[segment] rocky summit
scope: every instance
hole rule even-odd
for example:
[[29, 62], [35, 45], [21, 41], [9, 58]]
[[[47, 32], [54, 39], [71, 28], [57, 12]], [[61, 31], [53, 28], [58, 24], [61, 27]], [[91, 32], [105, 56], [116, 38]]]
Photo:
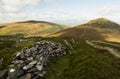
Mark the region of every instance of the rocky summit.
[[9, 66], [9, 69], [8, 70], [4, 70], [0, 71], [1, 75], [0, 73], [0, 79], [38, 79], [44, 76], [47, 72], [46, 67], [48, 66], [47, 63], [49, 61], [52, 59], [54, 59], [56, 57], [61, 56], [66, 54], [67, 49], [61, 45], [59, 44], [54, 43], [49, 41], [42, 41], [44, 42], [40, 42], [36, 43], [33, 47], [28, 48], [25, 50], [21, 52], [18, 52]]

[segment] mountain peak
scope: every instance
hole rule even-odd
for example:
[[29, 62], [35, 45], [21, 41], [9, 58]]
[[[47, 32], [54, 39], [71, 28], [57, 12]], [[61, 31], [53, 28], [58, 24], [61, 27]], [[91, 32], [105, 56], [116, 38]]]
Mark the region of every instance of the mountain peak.
[[95, 23], [99, 22], [106, 23], [113, 22], [105, 18], [97, 18], [97, 19], [89, 21], [88, 23]]
[[99, 19], [92, 20], [85, 24], [86, 25], [94, 27], [105, 28], [117, 29], [120, 30], [120, 25], [116, 23], [105, 18], [97, 18]]
[[102, 18], [98, 18], [95, 20], [108, 20], [108, 19], [101, 17]]

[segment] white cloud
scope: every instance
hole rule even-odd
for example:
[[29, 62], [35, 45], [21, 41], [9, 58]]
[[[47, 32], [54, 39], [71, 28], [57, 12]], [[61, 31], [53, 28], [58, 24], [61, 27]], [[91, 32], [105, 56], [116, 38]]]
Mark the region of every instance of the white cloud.
[[18, 12], [25, 8], [25, 7], [30, 6], [36, 6], [40, 4], [40, 0], [13, 0], [15, 1], [11, 0], [0, 0], [0, 4], [1, 2], [0, 6], [2, 10], [0, 10], [0, 11], [7, 12]]
[[106, 16], [115, 16], [113, 15], [117, 16], [115, 15], [120, 15], [120, 6], [105, 6], [101, 8], [99, 12], [101, 15]]
[[32, 14], [32, 11], [30, 11], [31, 13], [28, 14], [26, 11], [26, 7], [28, 11], [30, 6], [30, 9], [32, 7], [33, 8], [37, 8], [40, 4], [41, 0], [0, 0], [0, 23], [3, 23], [16, 21], [23, 20], [32, 19], [36, 18], [34, 14]]
[[[73, 24], [71, 25], [82, 23], [86, 21], [84, 20], [88, 19], [80, 15], [78, 17], [78, 15], [67, 12], [66, 11], [66, 10], [61, 9], [58, 7], [52, 7], [52, 9], [45, 11], [41, 12], [43, 11], [39, 11], [40, 9], [40, 7], [37, 7], [40, 5], [41, 1], [41, 0], [13, 0], [15, 1], [11, 0], [0, 0], [0, 23], [14, 22], [18, 21], [31, 20], [41, 20], [53, 22], [64, 24], [66, 23], [67, 24]], [[43, 0], [43, 1], [48, 4], [45, 5], [49, 5], [50, 4], [55, 6], [57, 5], [56, 2], [58, 0]], [[30, 10], [29, 12], [29, 7], [31, 8], [32, 6], [32, 11]], [[27, 8], [28, 12], [24, 10]], [[38, 11], [33, 10], [35, 9]]]
[[44, 0], [44, 2], [51, 3], [56, 2], [56, 0]]

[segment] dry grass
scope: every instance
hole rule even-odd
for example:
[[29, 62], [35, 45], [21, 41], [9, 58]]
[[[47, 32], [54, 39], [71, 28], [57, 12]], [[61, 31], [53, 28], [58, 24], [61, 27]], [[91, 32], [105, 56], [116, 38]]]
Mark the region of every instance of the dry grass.
[[[13, 34], [24, 34], [26, 36], [44, 36], [45, 35], [46, 37], [47, 34], [54, 33], [61, 30], [60, 26], [61, 27], [63, 27], [56, 24], [54, 24], [50, 23], [52, 24], [48, 23], [28, 23], [30, 22], [26, 23], [28, 22], [24, 23], [25, 22], [21, 23], [11, 23], [3, 25], [6, 27], [0, 29], [0, 35]], [[54, 30], [51, 30], [52, 29]]]
[[120, 42], [120, 38], [119, 34], [110, 33], [110, 32], [104, 29], [95, 27], [94, 28], [89, 26], [77, 26], [79, 27], [75, 27], [68, 29], [67, 29], [63, 31], [50, 35], [50, 37], [71, 37], [79, 39], [83, 39], [94, 40], [102, 40], [114, 42]]

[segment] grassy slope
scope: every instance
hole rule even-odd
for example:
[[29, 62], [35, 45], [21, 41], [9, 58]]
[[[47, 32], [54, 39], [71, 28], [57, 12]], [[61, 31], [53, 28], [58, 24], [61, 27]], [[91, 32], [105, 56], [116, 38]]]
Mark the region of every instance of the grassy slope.
[[100, 29], [102, 28], [93, 28], [89, 26], [85, 25], [82, 25], [75, 27], [64, 30], [60, 32], [58, 32], [54, 34], [53, 34], [49, 37], [71, 37], [79, 39], [83, 39], [96, 40], [104, 40], [106, 36], [107, 35], [103, 35], [103, 34], [107, 34], [109, 32], [105, 32], [107, 31]]
[[11, 23], [2, 25], [6, 27], [1, 28], [0, 31], [0, 35], [13, 34], [23, 34], [27, 36], [34, 36], [32, 35], [37, 36], [35, 35], [43, 36], [57, 32], [67, 28], [67, 26], [59, 25], [47, 22], [19, 22], [15, 23]]
[[83, 39], [96, 40], [105, 40], [109, 41], [120, 42], [120, 35], [119, 37], [120, 31], [120, 25], [116, 23], [103, 18], [98, 18], [100, 19], [93, 20], [85, 24], [74, 27], [58, 32], [51, 35], [49, 36], [52, 37], [71, 37], [79, 39]]
[[87, 25], [89, 25], [93, 27], [98, 27], [103, 28], [106, 29], [104, 28], [109, 29], [114, 29], [116, 32], [117, 30], [120, 31], [120, 25], [114, 22], [104, 18], [97, 18], [99, 19], [92, 20], [87, 23]]
[[[84, 40], [76, 40], [69, 38], [32, 38], [24, 39], [24, 41], [20, 42], [10, 42], [16, 40], [14, 39], [8, 40], [7, 38], [3, 38], [7, 40], [0, 40], [4, 43], [1, 45], [5, 45], [6, 46], [2, 46], [1, 49], [3, 51], [0, 51], [0, 58], [3, 57], [5, 58], [3, 66], [5, 65], [4, 69], [6, 67], [12, 58], [16, 51], [19, 51], [25, 49], [25, 47], [28, 47], [32, 45], [36, 42], [38, 41], [47, 40], [60, 43], [64, 45], [62, 46], [67, 46], [69, 51], [67, 52], [70, 53], [66, 55], [55, 59], [49, 62], [47, 69], [47, 73], [44, 78], [40, 78], [43, 79], [120, 79], [120, 59], [118, 59], [116, 58], [105, 50], [102, 50], [94, 48], [86, 43]], [[68, 43], [68, 44], [65, 43], [65, 39]]]
[[120, 59], [118, 59], [113, 56], [105, 50], [96, 49], [86, 44], [85, 41], [78, 41], [77, 39], [76, 43], [71, 43], [71, 44], [73, 48], [72, 54], [64, 56], [55, 60], [49, 63], [51, 64], [48, 67], [48, 73], [44, 79], [119, 79], [120, 77]]

